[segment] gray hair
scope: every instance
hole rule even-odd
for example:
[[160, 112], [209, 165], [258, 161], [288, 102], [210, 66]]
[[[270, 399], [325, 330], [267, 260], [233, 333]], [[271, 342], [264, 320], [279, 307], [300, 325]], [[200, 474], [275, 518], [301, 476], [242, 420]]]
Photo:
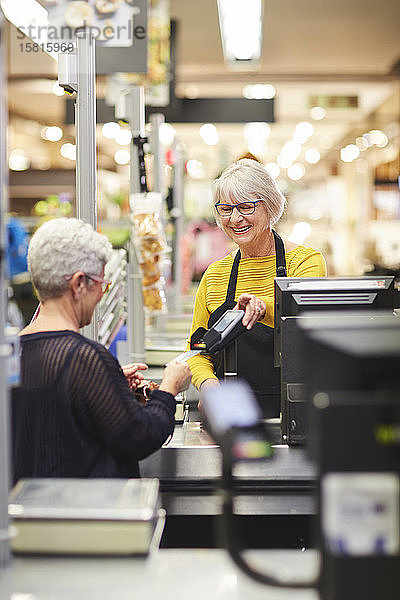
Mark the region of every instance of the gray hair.
[[105, 236], [96, 232], [91, 225], [75, 218], [57, 218], [46, 222], [40, 226], [31, 238], [28, 251], [28, 267], [40, 301], [61, 296], [68, 287], [68, 280], [74, 273], [81, 271], [90, 275], [100, 275], [104, 266], [111, 258], [112, 248], [111, 244]]
[[[223, 172], [213, 183], [214, 189], [214, 205], [219, 202], [225, 203], [229, 200], [239, 203], [259, 199], [264, 201], [270, 220], [270, 226], [274, 225], [281, 217], [286, 205], [286, 200], [275, 181], [266, 170], [264, 166], [255, 160], [247, 159], [242, 159], [227, 167]], [[215, 218], [220, 225], [220, 220], [214, 207]]]

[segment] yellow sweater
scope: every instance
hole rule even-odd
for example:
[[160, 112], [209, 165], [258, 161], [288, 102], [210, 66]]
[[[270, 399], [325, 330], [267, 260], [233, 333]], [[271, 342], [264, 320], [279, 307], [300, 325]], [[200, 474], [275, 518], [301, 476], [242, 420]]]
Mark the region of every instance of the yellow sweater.
[[[241, 258], [238, 273], [235, 300], [243, 293], [250, 293], [263, 300], [266, 305], [266, 315], [261, 322], [270, 327], [274, 327], [274, 280], [276, 273], [276, 257], [272, 256], [249, 258]], [[235, 254], [234, 252], [222, 259], [211, 264], [205, 272], [200, 282], [196, 295], [193, 318], [190, 335], [200, 327], [206, 328], [210, 315], [225, 301], [230, 274]], [[326, 266], [324, 258], [320, 252], [308, 247], [300, 246], [286, 252], [287, 277], [321, 277], [326, 276]], [[198, 389], [204, 380], [215, 377], [211, 359], [200, 355], [188, 360], [192, 373], [192, 382]]]

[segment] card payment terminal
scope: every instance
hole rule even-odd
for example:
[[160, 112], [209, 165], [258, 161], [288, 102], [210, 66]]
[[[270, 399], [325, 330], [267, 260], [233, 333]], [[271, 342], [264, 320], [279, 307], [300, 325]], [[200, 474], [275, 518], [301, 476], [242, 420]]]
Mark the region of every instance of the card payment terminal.
[[[223, 349], [237, 337], [247, 329], [242, 322], [244, 311], [231, 309], [226, 311], [214, 325], [210, 329], [198, 328], [193, 334], [190, 341], [191, 350], [184, 352], [176, 358], [183, 362], [201, 353], [206, 354], [212, 354]], [[228, 334], [231, 334], [228, 341]]]

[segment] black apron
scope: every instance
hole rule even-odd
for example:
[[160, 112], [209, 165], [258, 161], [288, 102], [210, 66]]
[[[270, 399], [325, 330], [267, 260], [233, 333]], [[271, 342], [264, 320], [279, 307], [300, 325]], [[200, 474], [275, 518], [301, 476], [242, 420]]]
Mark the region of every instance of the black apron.
[[[237, 340], [237, 368], [238, 378], [246, 380], [251, 386], [262, 409], [264, 418], [279, 417], [280, 411], [280, 367], [274, 367], [274, 329], [257, 321], [252, 328], [244, 332]], [[219, 319], [226, 310], [231, 309], [236, 305], [235, 296], [239, 264], [241, 256], [240, 249], [236, 254], [232, 267], [225, 302], [210, 315], [208, 323], [208, 329]], [[286, 270], [285, 250], [282, 238], [272, 229], [275, 241], [276, 261], [276, 276], [282, 277], [287, 275]], [[212, 357], [216, 376], [220, 379], [224, 379], [224, 368], [223, 353], [219, 352]], [[247, 292], [252, 293], [252, 289]]]

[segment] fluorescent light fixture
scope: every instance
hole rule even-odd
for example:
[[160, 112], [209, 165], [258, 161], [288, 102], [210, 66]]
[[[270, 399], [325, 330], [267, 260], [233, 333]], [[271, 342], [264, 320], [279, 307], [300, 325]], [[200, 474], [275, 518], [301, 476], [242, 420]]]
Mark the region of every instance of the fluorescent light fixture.
[[256, 67], [261, 56], [262, 34], [263, 0], [217, 0], [220, 28], [222, 43], [225, 60], [228, 65], [234, 67], [249, 69]]

